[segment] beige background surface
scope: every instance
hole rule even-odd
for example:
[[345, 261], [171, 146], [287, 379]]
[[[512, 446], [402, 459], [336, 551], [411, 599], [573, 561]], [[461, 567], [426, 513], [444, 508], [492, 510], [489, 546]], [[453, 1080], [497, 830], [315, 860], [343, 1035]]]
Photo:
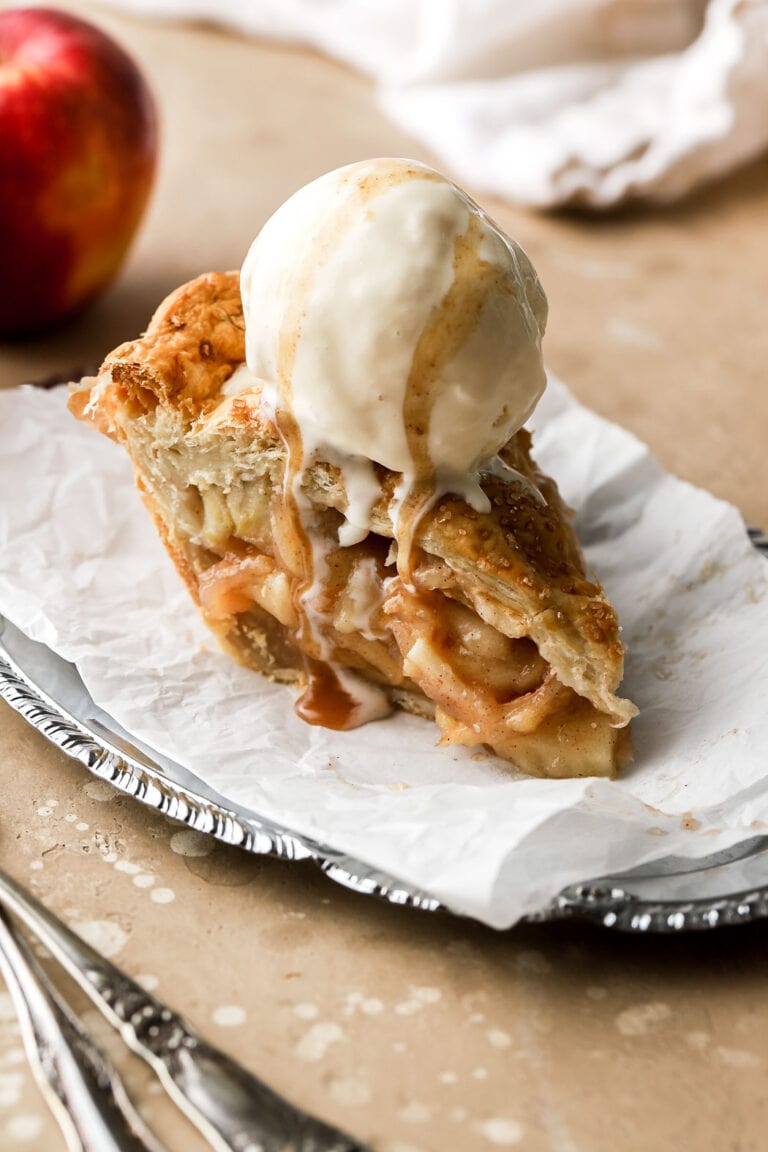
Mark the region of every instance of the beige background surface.
[[[533, 1152], [626, 1152], [660, 1147], [757, 1152], [766, 1146], [768, 1037], [767, 925], [675, 939], [624, 938], [577, 925], [521, 928], [500, 935], [465, 922], [390, 908], [342, 891], [308, 867], [254, 859], [191, 835], [90, 778], [3, 706], [0, 716], [0, 863], [226, 1049], [305, 1107], [344, 1126], [382, 1152], [422, 1152], [520, 1147]], [[582, 400], [643, 436], [667, 467], [739, 505], [750, 522], [767, 526], [768, 350], [768, 160], [679, 208], [608, 217], [537, 216], [486, 200], [492, 212], [529, 250], [551, 300], [546, 359]], [[0, 385], [93, 367], [113, 344], [137, 334], [165, 292], [201, 270], [236, 267], [265, 217], [299, 184], [338, 164], [374, 154], [426, 155], [379, 116], [366, 81], [309, 53], [248, 43], [208, 29], [145, 24], [77, 3], [69, 6], [109, 28], [141, 59], [159, 96], [164, 132], [162, 167], [152, 209], [124, 274], [115, 288], [74, 325], [35, 343], [0, 346]], [[0, 995], [0, 1148], [58, 1150], [64, 1146], [26, 1067], [7, 997]], [[128, 1063], [146, 1110], [173, 1148], [193, 1152], [200, 1145], [142, 1070]]]

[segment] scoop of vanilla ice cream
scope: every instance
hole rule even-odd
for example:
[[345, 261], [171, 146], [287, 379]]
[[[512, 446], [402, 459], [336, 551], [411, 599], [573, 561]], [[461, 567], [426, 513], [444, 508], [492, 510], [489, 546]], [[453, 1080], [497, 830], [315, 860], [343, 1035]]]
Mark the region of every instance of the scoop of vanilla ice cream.
[[305, 452], [321, 451], [374, 461], [408, 477], [427, 460], [445, 489], [456, 478], [471, 474], [492, 457], [530, 415], [546, 384], [540, 348], [547, 315], [546, 299], [529, 259], [460, 188], [428, 167], [409, 160], [375, 159], [331, 171], [298, 191], [268, 220], [249, 250], [241, 272], [248, 369], [265, 382], [264, 401], [275, 410], [289, 409], [300, 429]]

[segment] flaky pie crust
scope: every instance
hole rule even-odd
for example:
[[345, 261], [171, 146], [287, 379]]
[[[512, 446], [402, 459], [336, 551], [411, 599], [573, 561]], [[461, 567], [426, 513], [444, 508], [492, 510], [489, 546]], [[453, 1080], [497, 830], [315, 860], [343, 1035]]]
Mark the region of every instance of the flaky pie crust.
[[[381, 491], [372, 513], [373, 530], [361, 543], [333, 551], [322, 603], [335, 659], [385, 688], [393, 705], [437, 720], [443, 743], [487, 746], [525, 772], [545, 776], [612, 775], [632, 756], [628, 724], [636, 708], [616, 693], [622, 677], [624, 656], [616, 615], [599, 585], [587, 577], [578, 543], [554, 482], [538, 470], [530, 454], [530, 434], [522, 429], [504, 447], [500, 457], [544, 496], [502, 471], [481, 477], [492, 511], [481, 515], [457, 497], [447, 496], [422, 518], [417, 534], [410, 592], [395, 574], [391, 553], [393, 531], [390, 504], [398, 477], [376, 466]], [[244, 324], [237, 273], [209, 273], [177, 289], [160, 305], [143, 337], [108, 354], [99, 374], [71, 386], [70, 409], [128, 449], [139, 489], [174, 562], [210, 627], [233, 657], [277, 681], [303, 683], [307, 652], [300, 649], [290, 578], [281, 565], [274, 534], [285, 461], [282, 439], [261, 408], [257, 387], [226, 397], [220, 390], [244, 361]], [[347, 502], [342, 472], [330, 463], [318, 462], [305, 472], [304, 487], [324, 531], [334, 539]]]

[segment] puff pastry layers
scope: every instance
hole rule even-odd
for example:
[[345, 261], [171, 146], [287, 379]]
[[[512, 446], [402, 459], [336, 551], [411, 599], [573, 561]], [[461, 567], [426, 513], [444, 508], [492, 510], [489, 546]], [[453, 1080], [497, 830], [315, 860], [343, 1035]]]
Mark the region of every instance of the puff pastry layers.
[[311, 505], [314, 527], [325, 539], [323, 575], [310, 605], [323, 641], [301, 629], [284, 512], [285, 448], [262, 408], [257, 381], [236, 392], [231, 381], [244, 362], [244, 325], [237, 273], [210, 273], [181, 287], [162, 303], [144, 336], [108, 355], [98, 375], [71, 386], [70, 410], [125, 446], [134, 464], [138, 487], [173, 560], [207, 622], [229, 653], [256, 671], [303, 688], [298, 713], [311, 722], [342, 728], [355, 724], [343, 695], [325, 674], [327, 652], [393, 706], [436, 720], [444, 743], [486, 745], [527, 773], [544, 776], [612, 775], [632, 756], [628, 724], [637, 709], [616, 694], [624, 669], [616, 615], [599, 586], [587, 579], [579, 547], [554, 482], [538, 471], [529, 454], [530, 435], [522, 429], [503, 449], [500, 459], [530, 482], [530, 487], [501, 466], [481, 479], [492, 511], [479, 514], [458, 497], [444, 497], [419, 521], [412, 558], [410, 590], [396, 574], [390, 506], [399, 477], [375, 466], [379, 492], [371, 512], [372, 531], [361, 542], [342, 548], [336, 543], [347, 500], [342, 470], [321, 460], [304, 470], [302, 497]]

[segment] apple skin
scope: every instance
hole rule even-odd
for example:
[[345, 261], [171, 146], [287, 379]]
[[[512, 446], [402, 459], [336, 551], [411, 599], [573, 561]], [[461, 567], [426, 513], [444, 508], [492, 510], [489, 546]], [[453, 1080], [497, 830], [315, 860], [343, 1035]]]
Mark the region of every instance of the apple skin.
[[45, 328], [74, 313], [105, 288], [118, 271], [147, 204], [154, 179], [158, 146], [157, 116], [152, 95], [137, 65], [116, 42], [92, 25], [56, 9], [24, 8], [0, 11], [0, 337], [15, 337]]

